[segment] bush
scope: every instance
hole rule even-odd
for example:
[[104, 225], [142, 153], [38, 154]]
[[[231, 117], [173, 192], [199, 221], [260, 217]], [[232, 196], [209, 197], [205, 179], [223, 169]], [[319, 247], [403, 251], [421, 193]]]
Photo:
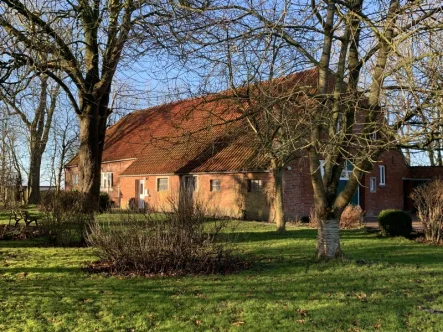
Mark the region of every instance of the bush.
[[318, 220], [317, 215], [315, 209], [316, 208], [311, 208], [309, 219], [309, 226], [313, 228], [318, 228]]
[[42, 196], [40, 208], [43, 216], [39, 221], [39, 225], [42, 235], [46, 237], [50, 244], [57, 246], [66, 246], [81, 245], [85, 244], [85, 237], [87, 232], [93, 221], [93, 214], [83, 212], [88, 210], [90, 204], [86, 194], [74, 191], [69, 192], [47, 193]]
[[172, 212], [122, 215], [125, 221], [119, 224], [94, 225], [87, 237], [88, 244], [97, 248], [97, 253], [101, 260], [96, 266], [105, 266], [105, 270], [121, 274], [166, 274], [170, 275], [183, 274], [198, 274], [225, 273], [238, 268], [241, 261], [231, 255], [231, 249], [225, 234], [221, 235], [221, 231], [226, 225], [226, 220], [219, 222], [209, 222], [204, 209], [201, 204], [185, 199], [176, 199], [172, 205]]
[[39, 209], [43, 212], [54, 211], [62, 213], [68, 212], [73, 209], [76, 211], [83, 211], [89, 207], [91, 203], [87, 198], [87, 194], [76, 191], [62, 191], [58, 192], [52, 191], [42, 193]]
[[305, 223], [306, 224], [310, 222], [310, 217], [308, 216], [303, 216], [300, 218], [300, 222], [303, 223]]
[[100, 192], [99, 199], [99, 212], [101, 213], [105, 212], [109, 210], [111, 206], [111, 202], [109, 194], [105, 192]]
[[0, 225], [0, 240], [24, 240], [28, 239], [37, 238], [40, 234], [39, 230], [35, 227], [22, 225], [15, 226], [11, 225]]
[[390, 236], [397, 236], [410, 237], [412, 230], [412, 220], [410, 216], [406, 213], [404, 211], [392, 209], [388, 209], [380, 212], [378, 216], [378, 220], [381, 231], [383, 235]]
[[415, 206], [417, 209], [417, 216], [422, 223], [424, 228], [425, 240], [435, 243], [439, 243], [442, 239], [443, 225], [443, 179], [436, 179], [435, 180], [415, 188], [412, 192], [410, 196], [414, 201]]
[[359, 205], [355, 205], [349, 204], [344, 210], [340, 218], [340, 228], [343, 229], [349, 229], [361, 227], [363, 220], [363, 211]]

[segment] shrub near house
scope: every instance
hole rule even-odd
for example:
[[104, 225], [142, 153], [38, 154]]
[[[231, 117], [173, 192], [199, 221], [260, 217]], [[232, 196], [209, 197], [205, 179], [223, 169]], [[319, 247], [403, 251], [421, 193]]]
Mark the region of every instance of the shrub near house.
[[443, 179], [439, 178], [427, 183], [423, 184], [414, 189], [410, 197], [412, 198], [417, 209], [417, 215], [423, 226], [426, 240], [434, 243], [438, 243], [442, 240], [443, 226]]
[[378, 220], [381, 231], [383, 235], [390, 236], [397, 236], [410, 237], [413, 229], [412, 226], [412, 220], [409, 214], [408, 214], [403, 211], [391, 209], [381, 211], [378, 216]]

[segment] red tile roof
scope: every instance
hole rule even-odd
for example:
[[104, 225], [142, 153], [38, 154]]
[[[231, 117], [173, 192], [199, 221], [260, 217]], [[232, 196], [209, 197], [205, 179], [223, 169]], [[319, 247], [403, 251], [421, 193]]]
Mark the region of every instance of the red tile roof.
[[[234, 121], [242, 118], [242, 112], [232, 99], [222, 98], [230, 93], [222, 93], [215, 96], [204, 97], [189, 99], [134, 112], [126, 116], [107, 130], [102, 160], [104, 162], [133, 158], [137, 159], [121, 174], [128, 175], [177, 173], [210, 172], [252, 170], [264, 170], [267, 165], [263, 158], [259, 156], [257, 142], [244, 120]], [[293, 86], [307, 86], [310, 90], [317, 85], [317, 70], [309, 70], [292, 75], [289, 79], [281, 79]], [[67, 165], [73, 167], [76, 163], [76, 158]]]

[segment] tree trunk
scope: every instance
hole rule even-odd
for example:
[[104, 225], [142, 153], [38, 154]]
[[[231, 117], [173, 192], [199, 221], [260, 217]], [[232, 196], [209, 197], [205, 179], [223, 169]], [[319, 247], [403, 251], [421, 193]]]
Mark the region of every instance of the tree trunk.
[[272, 171], [273, 176], [274, 180], [273, 197], [271, 197], [271, 205], [270, 222], [276, 223], [277, 228], [277, 232], [285, 232], [285, 219], [283, 201], [283, 168], [279, 167], [275, 167]]
[[64, 167], [65, 153], [66, 155], [65, 149], [62, 148], [60, 159], [57, 169], [56, 178], [56, 191], [57, 193], [60, 192], [61, 188], [61, 184], [63, 173]]
[[343, 256], [340, 245], [339, 224], [339, 219], [327, 219], [319, 218], [318, 223], [317, 251], [317, 258], [322, 259], [330, 259], [339, 258]]
[[80, 120], [80, 136], [79, 165], [80, 191], [87, 194], [90, 206], [86, 207], [87, 212], [98, 211], [99, 201], [101, 166], [102, 154], [106, 130], [107, 112], [107, 101], [103, 107], [101, 101], [95, 104], [92, 102], [85, 106], [83, 114], [79, 116]]
[[6, 137], [6, 121], [2, 124], [1, 133], [2, 137], [1, 156], [0, 183], [0, 201], [6, 204], [6, 193], [7, 189], [6, 172], [6, 156], [7, 152]]
[[32, 146], [35, 145], [31, 143], [31, 151], [29, 171], [28, 184], [28, 204], [36, 204], [40, 203], [40, 175], [42, 156], [40, 151], [38, 147]]

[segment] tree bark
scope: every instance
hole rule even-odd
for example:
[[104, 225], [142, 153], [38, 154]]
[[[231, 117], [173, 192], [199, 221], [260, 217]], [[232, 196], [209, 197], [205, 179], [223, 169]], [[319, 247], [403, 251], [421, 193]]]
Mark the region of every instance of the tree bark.
[[7, 152], [6, 137], [6, 131], [7, 127], [6, 122], [5, 120], [1, 125], [1, 131], [2, 139], [1, 144], [2, 142], [1, 148], [2, 148], [0, 161], [1, 159], [0, 180], [0, 195], [1, 195], [0, 199], [5, 205], [6, 203], [6, 193], [7, 189], [6, 176], [6, 156]]
[[33, 142], [31, 145], [31, 150], [29, 171], [28, 184], [28, 204], [38, 204], [40, 201], [40, 173], [42, 157], [42, 154], [38, 146], [32, 146], [36, 144]]
[[318, 223], [317, 251], [317, 258], [322, 259], [328, 259], [326, 260], [343, 257], [343, 254], [340, 244], [339, 225], [339, 219], [329, 219], [325, 220], [321, 217], [317, 217], [319, 218]]
[[285, 232], [285, 218], [283, 200], [283, 168], [279, 167], [275, 167], [272, 171], [273, 176], [274, 180], [273, 187], [274, 185], [273, 192], [273, 197], [271, 197], [271, 207], [270, 222], [276, 223], [277, 228], [277, 232]]
[[85, 207], [86, 212], [97, 211], [99, 204], [100, 182], [102, 154], [104, 143], [106, 128], [106, 124], [108, 112], [107, 105], [107, 100], [106, 96], [99, 99], [98, 103], [90, 102], [84, 106], [84, 110], [80, 116], [80, 133], [79, 166], [80, 191], [87, 195], [90, 206]]
[[42, 156], [46, 148], [47, 143], [52, 122], [53, 115], [56, 107], [56, 102], [58, 94], [58, 88], [50, 95], [51, 99], [51, 102], [48, 108], [47, 102], [48, 92], [48, 76], [42, 76], [41, 78], [39, 104], [35, 111], [33, 120], [31, 121], [26, 118], [26, 115], [19, 110], [16, 111], [22, 119], [23, 123], [28, 127], [30, 135], [30, 161], [28, 183], [28, 204], [36, 204], [40, 203], [40, 175]]

